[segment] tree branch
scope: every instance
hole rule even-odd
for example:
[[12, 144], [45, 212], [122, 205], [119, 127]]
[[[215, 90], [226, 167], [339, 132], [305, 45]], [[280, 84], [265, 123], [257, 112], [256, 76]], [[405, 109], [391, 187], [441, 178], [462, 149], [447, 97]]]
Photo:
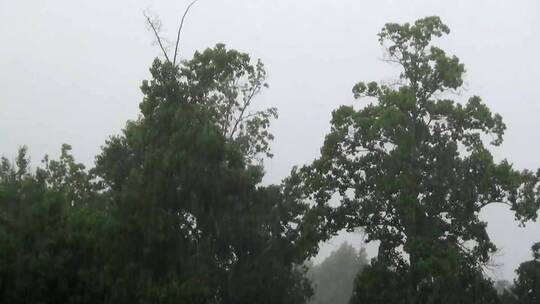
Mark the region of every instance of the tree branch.
[[482, 209], [487, 206], [489, 205], [496, 204], [500, 204], [505, 205], [511, 208], [513, 207], [512, 203], [510, 202], [504, 201], [500, 200], [502, 201], [489, 201], [481, 202], [479, 206], [480, 209]]
[[249, 105], [253, 97], [260, 91], [261, 85], [257, 84], [251, 92], [250, 94], [246, 100], [241, 110], [238, 118], [235, 123], [230, 135], [231, 139], [234, 135], [239, 124], [243, 118], [245, 111]]
[[152, 30], [153, 31], [159, 45], [167, 61], [170, 62], [169, 58], [162, 43], [162, 42], [155, 24], [154, 23], [150, 18], [150, 17], [146, 12], [142, 12], [145, 17]]
[[188, 5], [182, 17], [181, 22], [178, 29], [176, 42], [175, 47], [174, 55], [173, 60], [173, 65], [176, 65], [176, 61], [181, 33], [183, 26], [185, 18], [187, 15], [190, 9], [198, 0], [194, 0]]

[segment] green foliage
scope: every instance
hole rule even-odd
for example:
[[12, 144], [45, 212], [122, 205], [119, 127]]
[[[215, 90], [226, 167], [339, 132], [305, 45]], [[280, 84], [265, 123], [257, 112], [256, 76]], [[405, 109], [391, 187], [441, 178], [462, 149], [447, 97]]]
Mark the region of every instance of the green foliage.
[[380, 42], [387, 50], [386, 60], [403, 68], [397, 85], [380, 85], [374, 82], [356, 84], [353, 88], [354, 97], [368, 97], [371, 101], [358, 110], [350, 106], [342, 106], [333, 113], [331, 132], [327, 135], [319, 158], [312, 165], [301, 169], [307, 191], [321, 206], [337, 196], [341, 204], [333, 213], [334, 219], [347, 228], [363, 227], [369, 239], [380, 241], [378, 262], [407, 276], [406, 285], [410, 303], [427, 303], [420, 300], [436, 290], [437, 278], [458, 280], [468, 273], [477, 273], [496, 249], [486, 232], [486, 223], [477, 218], [480, 211], [486, 205], [496, 202], [508, 204], [515, 212], [517, 218], [523, 221], [536, 218], [539, 204], [538, 191], [539, 175], [528, 171], [518, 172], [505, 160], [496, 164], [484, 140], [491, 136], [491, 145], [501, 145], [505, 127], [500, 115], [492, 113], [479, 97], [473, 96], [464, 105], [447, 98], [448, 93], [459, 88], [463, 82], [464, 67], [455, 56], [449, 56], [442, 50], [432, 44], [432, 39], [450, 31], [437, 17], [428, 17], [411, 24], [387, 24], [379, 34]]
[[500, 302], [496, 291], [493, 287], [493, 282], [485, 278], [481, 272], [462, 267], [456, 275], [448, 274], [440, 275], [428, 284], [424, 282], [420, 293], [411, 293], [409, 287], [410, 270], [404, 269], [392, 269], [379, 262], [376, 261], [369, 266], [356, 278], [354, 291], [350, 304], [371, 303], [375, 304], [378, 303], [443, 303], [478, 304], [482, 303], [489, 304], [496, 304]]
[[535, 244], [532, 246], [533, 260], [522, 262], [516, 271], [517, 277], [514, 281], [514, 285], [513, 286], [508, 283], [504, 284], [506, 286], [501, 286], [499, 293], [500, 302], [504, 304], [527, 304], [538, 303], [540, 300], [540, 242]]
[[98, 248], [103, 245], [100, 238], [101, 232], [106, 226], [107, 218], [101, 203], [106, 202], [106, 197], [97, 193], [92, 182], [92, 175], [87, 172], [82, 164], [76, 163], [69, 152], [71, 148], [64, 144], [59, 160], [44, 159], [44, 168], [38, 168], [34, 173], [30, 169], [25, 147], [20, 149], [15, 164], [11, 164], [6, 158], [2, 158], [0, 172], [0, 269], [0, 301], [4, 303], [92, 303], [104, 297], [106, 285], [95, 274], [99, 272], [103, 262]]
[[358, 251], [353, 247], [347, 243], [343, 243], [338, 249], [330, 254], [321, 264], [311, 266], [307, 274], [308, 278], [311, 280], [314, 287], [314, 295], [310, 302], [313, 304], [348, 304], [353, 290], [353, 282], [355, 278], [363, 269], [368, 263], [367, 257], [364, 249]]
[[533, 260], [522, 262], [516, 271], [517, 277], [514, 281], [514, 286], [512, 289], [512, 293], [517, 300], [516, 303], [525, 304], [540, 303], [540, 243], [537, 243], [532, 246], [533, 256]]
[[403, 275], [395, 271], [390, 270], [386, 266], [379, 263], [373, 263], [372, 265], [368, 265], [356, 278], [354, 282], [353, 292], [351, 297], [350, 304], [360, 304], [367, 303], [380, 304], [384, 303], [391, 304], [406, 303], [406, 286]]
[[[294, 169], [281, 185], [262, 186], [264, 157], [270, 157], [270, 121], [278, 116], [275, 108], [259, 109], [252, 103], [267, 85], [264, 64], [219, 43], [181, 63], [155, 60], [150, 70], [152, 78], [141, 85], [143, 96], [138, 119], [127, 123], [122, 134], [108, 138], [91, 171], [75, 161], [68, 145], [63, 145], [59, 159], [44, 158], [42, 167], [31, 170], [26, 148], [21, 148], [14, 162], [0, 158], [0, 303], [158, 303], [289, 304], [306, 303], [313, 294], [310, 277], [316, 286], [313, 303], [346, 303], [354, 287], [351, 303], [500, 303], [492, 282], [484, 278], [481, 269], [495, 249], [478, 214], [485, 205], [495, 202], [508, 204], [522, 222], [537, 218], [540, 173], [514, 170], [508, 161], [495, 162], [485, 140], [491, 137], [490, 145], [500, 145], [506, 128], [500, 115], [494, 113], [475, 95], [464, 105], [446, 97], [463, 84], [464, 65], [432, 44], [432, 39], [450, 31], [437, 17], [428, 17], [411, 24], [386, 24], [378, 38], [387, 51], [387, 59], [403, 68], [396, 86], [360, 82], [353, 87], [354, 96], [373, 100], [359, 109], [346, 105], [333, 112], [332, 127], [321, 150], [321, 157], [310, 166]], [[369, 239], [380, 241], [378, 256], [368, 267], [364, 251], [359, 254], [350, 246], [344, 245], [320, 265], [307, 269], [304, 262], [315, 254], [319, 244], [341, 228], [354, 229], [362, 226]], [[514, 288], [500, 296], [503, 303], [538, 303], [540, 244], [533, 246], [534, 260], [521, 264]], [[330, 208], [329, 201], [338, 198], [340, 207]]]
[[201, 104], [211, 116], [223, 136], [234, 141], [246, 156], [251, 159], [262, 153], [271, 156], [269, 149], [269, 142], [274, 138], [268, 131], [271, 118], [277, 118], [277, 108], [271, 108], [264, 110], [251, 110], [253, 98], [269, 85], [266, 82], [266, 72], [263, 64], [259, 59], [255, 64], [251, 64], [249, 55], [233, 50], [227, 50], [223, 44], [217, 44], [214, 48], [210, 48], [201, 53], [196, 52], [192, 60], [186, 61], [180, 71], [180, 76], [188, 92], [188, 100]]
[[268, 131], [270, 119], [278, 116], [275, 109], [252, 110], [253, 99], [265, 86], [266, 73], [260, 60], [252, 65], [249, 55], [218, 46], [195, 54], [194, 58], [179, 65], [155, 60], [150, 70], [152, 78], [141, 85], [144, 98], [140, 105], [141, 115], [136, 121], [129, 121], [122, 133], [107, 140], [96, 160], [96, 166], [89, 171], [75, 161], [65, 144], [58, 160], [44, 159], [44, 168], [31, 173], [25, 147], [21, 150], [14, 165], [4, 158], [0, 163], [0, 293], [2, 302], [17, 303], [304, 303], [313, 292], [305, 275], [304, 260], [315, 253], [319, 239], [316, 221], [302, 221], [311, 217], [312, 208], [301, 201], [290, 179], [278, 186], [261, 186], [263, 156], [270, 156], [269, 144], [273, 137]]
[[[118, 299], [130, 299], [130, 303], [149, 301], [159, 298], [163, 301], [173, 300], [185, 294], [199, 302], [218, 301], [222, 303], [302, 303], [310, 294], [309, 283], [302, 277], [303, 270], [298, 267], [317, 246], [317, 242], [305, 241], [304, 235], [315, 228], [299, 223], [310, 208], [291, 194], [287, 185], [263, 187], [259, 185], [263, 176], [261, 153], [269, 156], [269, 141], [273, 138], [267, 130], [270, 118], [276, 115], [275, 109], [251, 112], [252, 99], [265, 86], [266, 73], [260, 61], [252, 65], [248, 55], [227, 48], [219, 43], [215, 48], [208, 49], [182, 64], [180, 68], [156, 60], [151, 68], [152, 80], [143, 82], [144, 101], [140, 104], [141, 116], [137, 121], [128, 123], [122, 135], [110, 138], [97, 158], [95, 171], [108, 187], [113, 199], [112, 211], [118, 221], [116, 237], [111, 240], [111, 248], [115, 253], [114, 290], [126, 291], [118, 295]], [[162, 291], [164, 286], [171, 286], [171, 296], [156, 295], [153, 290]]]

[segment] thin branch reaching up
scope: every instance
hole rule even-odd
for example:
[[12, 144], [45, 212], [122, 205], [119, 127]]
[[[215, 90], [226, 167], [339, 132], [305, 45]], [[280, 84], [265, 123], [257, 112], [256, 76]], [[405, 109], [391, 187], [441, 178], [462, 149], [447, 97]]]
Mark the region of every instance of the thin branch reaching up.
[[152, 21], [149, 15], [145, 12], [143, 12], [144, 15], [155, 36], [158, 43], [167, 61], [170, 62], [170, 60], [160, 38], [158, 30], [154, 21]]
[[234, 125], [229, 138], [233, 138], [239, 124], [243, 119], [244, 114], [249, 105], [250, 105], [251, 101], [255, 95], [259, 92], [261, 88], [261, 84], [257, 84], [253, 89], [250, 94], [245, 101], [243, 106], [237, 119]]
[[187, 15], [190, 9], [198, 0], [194, 0], [188, 5], [182, 17], [181, 22], [178, 29], [176, 42], [175, 47], [174, 55], [173, 60], [173, 66], [176, 65], [176, 61], [181, 33], [183, 26], [185, 18]]

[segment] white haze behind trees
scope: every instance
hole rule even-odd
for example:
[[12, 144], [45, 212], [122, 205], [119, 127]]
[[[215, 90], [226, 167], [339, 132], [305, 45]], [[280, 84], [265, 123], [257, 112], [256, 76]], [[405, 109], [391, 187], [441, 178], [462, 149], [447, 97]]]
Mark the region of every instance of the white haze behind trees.
[[[261, 107], [276, 106], [281, 117], [273, 123], [272, 130], [276, 138], [272, 146], [275, 157], [266, 161], [267, 175], [265, 183], [277, 183], [288, 174], [293, 165], [309, 163], [318, 155], [324, 136], [328, 132], [331, 111], [343, 104], [362, 104], [352, 99], [351, 88], [354, 83], [365, 80], [392, 80], [397, 70], [380, 61], [381, 52], [376, 35], [386, 22], [405, 22], [436, 14], [452, 29], [451, 34], [440, 43], [443, 49], [459, 57], [466, 67], [466, 91], [456, 98], [463, 100], [472, 95], [479, 95], [492, 110], [502, 115], [508, 128], [503, 146], [494, 150], [498, 159], [511, 158], [517, 168], [540, 168], [540, 142], [538, 134], [540, 127], [540, 61], [536, 59], [540, 51], [540, 3], [536, 0], [497, 1], [387, 0], [378, 1], [268, 0], [200, 0], [187, 17], [180, 47], [180, 58], [189, 58], [195, 50], [212, 46], [219, 42], [262, 59], [268, 71], [270, 88], [257, 97]], [[35, 165], [45, 154], [58, 155], [62, 143], [72, 144], [76, 158], [91, 166], [100, 146], [109, 135], [118, 133], [127, 119], [135, 119], [142, 96], [139, 89], [142, 80], [149, 77], [148, 70], [153, 58], [160, 55], [159, 47], [152, 45], [153, 37], [145, 28], [144, 10], [149, 8], [162, 19], [166, 37], [174, 41], [176, 27], [188, 1], [169, 0], [81, 1], [16, 1], [0, 0], [0, 84], [0, 152], [13, 158], [19, 145], [28, 145]], [[505, 206], [492, 206], [484, 210], [482, 218], [489, 222], [488, 230], [500, 251], [493, 262], [500, 265], [490, 274], [497, 279], [512, 279], [519, 263], [530, 258], [530, 245], [540, 239], [540, 224], [536, 223], [521, 229]], [[362, 242], [362, 234], [341, 234], [323, 246], [316, 260], [320, 261], [345, 240], [359, 248]], [[368, 253], [373, 256], [375, 245], [369, 245]]]
[[314, 293], [313, 297], [310, 302], [312, 304], [348, 304], [353, 291], [354, 281], [357, 276], [369, 262], [364, 248], [357, 250], [347, 242], [343, 242], [338, 249], [334, 251], [319, 264], [310, 264], [307, 276], [312, 282]]

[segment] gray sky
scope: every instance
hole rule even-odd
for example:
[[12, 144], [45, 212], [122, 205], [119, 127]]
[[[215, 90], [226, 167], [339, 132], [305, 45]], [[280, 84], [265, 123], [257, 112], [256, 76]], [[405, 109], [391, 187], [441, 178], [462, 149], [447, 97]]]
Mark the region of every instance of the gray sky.
[[[268, 69], [270, 88], [256, 99], [262, 105], [279, 107], [280, 118], [272, 125], [276, 139], [273, 145], [274, 158], [267, 162], [267, 182], [279, 182], [293, 166], [308, 163], [317, 156], [324, 137], [328, 130], [331, 111], [343, 104], [362, 103], [352, 99], [351, 88], [359, 80], [391, 80], [397, 76], [395, 69], [380, 61], [382, 55], [376, 35], [386, 22], [404, 22], [430, 15], [438, 15], [451, 27], [451, 35], [439, 42], [443, 49], [458, 56], [467, 67], [466, 88], [457, 99], [465, 100], [472, 94], [481, 96], [493, 111], [501, 113], [508, 127], [504, 145], [494, 151], [498, 159], [508, 158], [518, 168], [540, 168], [539, 150], [540, 78], [540, 4], [537, 0], [489, 1], [380, 0], [376, 1], [344, 0], [201, 0], [191, 11], [184, 29], [181, 48], [182, 58], [188, 58], [195, 51], [221, 42], [262, 59]], [[0, 154], [13, 157], [18, 146], [28, 145], [35, 164], [44, 154], [57, 155], [62, 143], [72, 144], [77, 159], [89, 165], [107, 137], [120, 131], [126, 120], [136, 118], [141, 97], [138, 85], [147, 77], [149, 64], [159, 52], [145, 26], [142, 11], [147, 8], [160, 15], [168, 35], [171, 39], [187, 1], [126, 0], [122, 1], [87, 0], [0, 0]], [[529, 224], [527, 228], [519, 228], [505, 207], [493, 206], [483, 211], [482, 218], [489, 220], [489, 232], [502, 254], [495, 259], [501, 265], [493, 277], [510, 279], [519, 262], [530, 258], [530, 247], [534, 241], [540, 241], [540, 224]], [[343, 239], [358, 243], [360, 237], [340, 236], [322, 248], [321, 256], [325, 255]]]

